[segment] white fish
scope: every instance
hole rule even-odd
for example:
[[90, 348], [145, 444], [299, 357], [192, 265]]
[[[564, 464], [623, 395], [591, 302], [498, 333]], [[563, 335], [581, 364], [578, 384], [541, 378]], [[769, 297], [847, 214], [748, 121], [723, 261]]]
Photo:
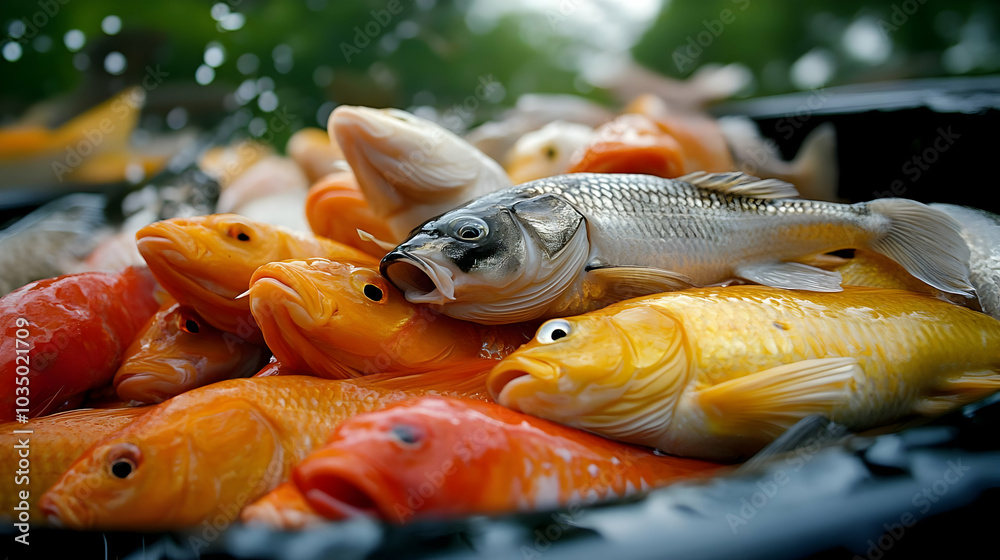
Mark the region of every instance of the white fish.
[[505, 167], [511, 180], [515, 184], [566, 173], [577, 158], [578, 152], [588, 145], [595, 136], [594, 128], [581, 124], [563, 121], [553, 121], [545, 126], [522, 136], [509, 151], [505, 159]]
[[398, 109], [381, 109], [341, 105], [334, 110], [329, 121], [330, 137], [336, 139], [355, 174], [362, 192], [376, 215], [383, 218], [400, 240], [415, 227], [430, 218], [475, 198], [512, 185], [507, 174], [498, 163], [443, 126]]

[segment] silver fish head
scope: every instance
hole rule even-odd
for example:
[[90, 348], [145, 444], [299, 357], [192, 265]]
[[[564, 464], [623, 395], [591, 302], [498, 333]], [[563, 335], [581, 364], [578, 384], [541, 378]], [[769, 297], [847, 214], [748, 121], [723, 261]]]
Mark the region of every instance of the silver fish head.
[[425, 223], [406, 240], [382, 259], [380, 273], [401, 290], [409, 302], [430, 304], [453, 317], [491, 324], [524, 321], [543, 316], [550, 306], [581, 273], [590, 252], [583, 216], [561, 197], [550, 195], [505, 200], [496, 196], [489, 204], [474, 203], [455, 209]]

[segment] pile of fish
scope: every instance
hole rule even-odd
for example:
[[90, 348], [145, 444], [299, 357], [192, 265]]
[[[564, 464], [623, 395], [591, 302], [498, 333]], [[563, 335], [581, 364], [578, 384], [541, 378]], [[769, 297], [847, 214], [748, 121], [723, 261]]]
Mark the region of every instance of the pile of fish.
[[[390, 523], [590, 505], [731, 472], [806, 417], [820, 415], [852, 431], [891, 430], [939, 416], [1000, 391], [1000, 217], [976, 209], [893, 198], [847, 203], [837, 200], [832, 129], [817, 128], [791, 163], [773, 153], [747, 174], [748, 155], [768, 146], [745, 122], [721, 121], [651, 94], [614, 109], [575, 99], [532, 97], [503, 117], [460, 135], [431, 120], [400, 110], [340, 105], [330, 116], [328, 131], [304, 128], [293, 135], [283, 156], [251, 140], [199, 151], [197, 165], [221, 190], [207, 213], [194, 203], [172, 217], [148, 211], [108, 237], [114, 249], [77, 249], [69, 269], [54, 261], [12, 284], [0, 301], [3, 465], [18, 465], [18, 438], [30, 432], [30, 479], [7, 478], [1, 515], [76, 529], [175, 530], [237, 520], [290, 530], [364, 515]], [[84, 223], [94, 199], [63, 199], [0, 233], [0, 242], [30, 250], [32, 236], [57, 230], [52, 221]]]

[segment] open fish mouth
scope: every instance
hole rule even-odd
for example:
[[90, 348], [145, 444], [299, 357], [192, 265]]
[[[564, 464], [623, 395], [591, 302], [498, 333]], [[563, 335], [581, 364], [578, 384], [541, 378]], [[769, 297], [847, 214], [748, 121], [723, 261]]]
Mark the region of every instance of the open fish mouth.
[[401, 250], [395, 250], [386, 255], [380, 263], [380, 273], [405, 294], [406, 299], [412, 303], [432, 303], [441, 304], [455, 300], [454, 292], [455, 286], [452, 272], [447, 268], [431, 261]]
[[527, 393], [537, 393], [532, 388], [537, 389], [538, 381], [557, 382], [560, 374], [559, 367], [534, 359], [522, 357], [505, 359], [493, 369], [487, 380], [487, 389], [495, 401], [506, 406], [516, 407], [517, 397]]
[[[372, 477], [357, 473], [358, 466], [355, 461], [353, 470], [350, 459], [335, 452], [321, 452], [300, 464], [295, 476], [296, 484], [303, 490], [303, 495], [312, 508], [328, 519], [344, 519], [361, 516], [378, 517], [388, 520], [391, 512], [387, 504], [381, 504], [380, 499], [384, 486]], [[361, 469], [370, 475], [371, 468]]]

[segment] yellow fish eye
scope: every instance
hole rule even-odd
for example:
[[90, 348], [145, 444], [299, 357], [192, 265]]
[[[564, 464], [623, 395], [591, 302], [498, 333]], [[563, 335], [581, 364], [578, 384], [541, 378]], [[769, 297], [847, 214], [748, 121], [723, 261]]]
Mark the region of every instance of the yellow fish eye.
[[569, 335], [572, 331], [570, 323], [563, 319], [555, 319], [546, 322], [540, 327], [536, 337], [537, 341], [542, 344], [550, 344]]

